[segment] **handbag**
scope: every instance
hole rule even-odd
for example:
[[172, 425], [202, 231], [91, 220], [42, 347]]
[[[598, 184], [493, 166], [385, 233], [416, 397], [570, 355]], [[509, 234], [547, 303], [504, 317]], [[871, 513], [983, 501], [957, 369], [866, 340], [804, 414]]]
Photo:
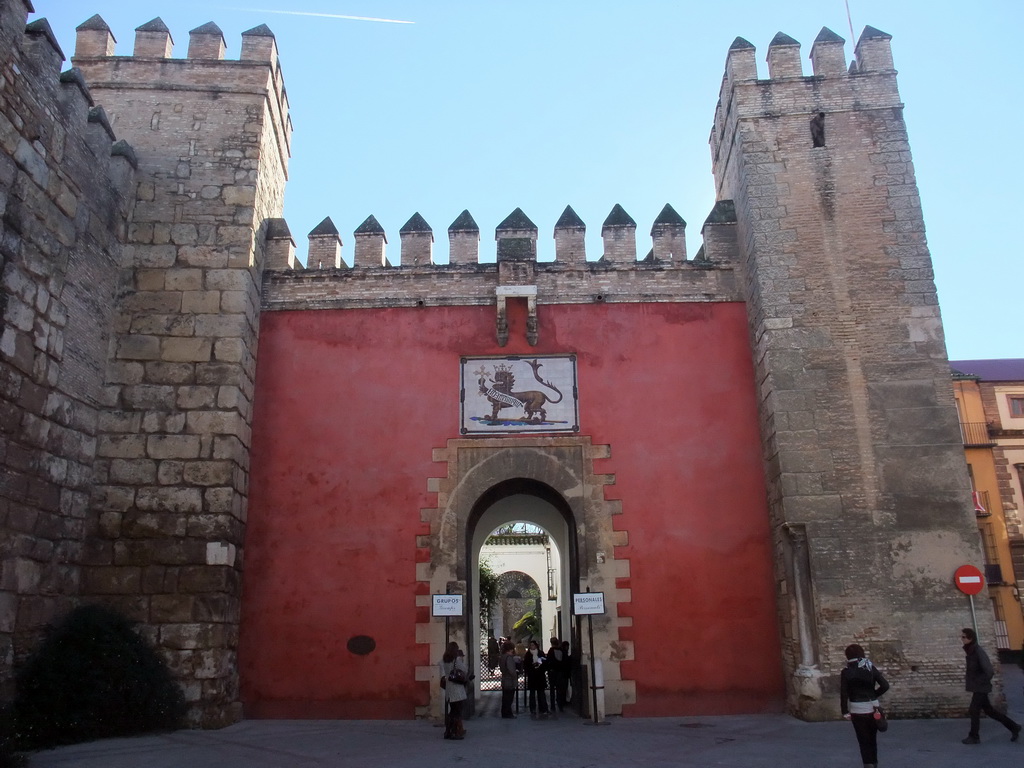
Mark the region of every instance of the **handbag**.
[[876, 706], [874, 709], [874, 717], [877, 731], [884, 732], [888, 730], [889, 724], [887, 717], [881, 706]]
[[467, 678], [464, 672], [460, 669], [453, 667], [447, 678], [450, 681], [454, 683], [463, 685], [467, 682]]

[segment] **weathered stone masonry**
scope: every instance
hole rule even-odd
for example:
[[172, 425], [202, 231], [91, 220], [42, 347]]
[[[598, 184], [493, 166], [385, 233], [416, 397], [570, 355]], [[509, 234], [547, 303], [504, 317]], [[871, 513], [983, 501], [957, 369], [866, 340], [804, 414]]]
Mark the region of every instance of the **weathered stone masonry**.
[[113, 39], [102, 20], [96, 17], [79, 27], [75, 63], [109, 112], [114, 130], [130, 138], [141, 159], [135, 211], [129, 231], [122, 299], [115, 325], [104, 413], [99, 426], [94, 501], [100, 529], [82, 580], [85, 594], [113, 597], [134, 617], [144, 620], [183, 681], [195, 716], [206, 725], [238, 719], [236, 654], [253, 390], [257, 346], [259, 293], [266, 227], [281, 214], [291, 128], [273, 34], [264, 26], [243, 33], [241, 61], [224, 61], [224, 38], [213, 23], [191, 31], [187, 59], [170, 59], [171, 35], [158, 19], [139, 28], [134, 57], [111, 56]]
[[[213, 24], [192, 31], [188, 58], [171, 60], [171, 35], [158, 19], [138, 29], [135, 57], [114, 57], [114, 38], [99, 16], [79, 26], [74, 69], [57, 79], [62, 56], [44, 20], [23, 31], [27, 4], [5, 1], [5, 98], [5, 182], [4, 250], [7, 308], [3, 354], [11, 419], [5, 434], [7, 529], [3, 582], [6, 681], [14, 658], [30, 649], [32, 636], [76, 596], [105, 599], [141, 622], [186, 685], [194, 722], [213, 725], [238, 719], [235, 653], [264, 234], [270, 220], [280, 216], [291, 130], [273, 35], [263, 26], [244, 34], [241, 61], [223, 61], [224, 38]], [[131, 137], [132, 146], [114, 143], [114, 135]], [[136, 175], [133, 168], [136, 147], [143, 161]]]
[[[187, 690], [193, 724], [218, 727], [242, 717], [237, 656], [260, 314], [494, 307], [488, 338], [520, 349], [546, 343], [545, 306], [746, 304], [758, 395], [789, 711], [811, 719], [835, 716], [835, 678], [846, 643], [861, 641], [896, 683], [895, 710], [908, 715], [956, 712], [963, 706], [959, 661], [947, 638], [965, 622], [963, 602], [949, 584], [954, 567], [979, 557], [931, 267], [887, 34], [867, 27], [847, 69], [842, 39], [824, 29], [812, 47], [813, 75], [803, 75], [797, 41], [780, 33], [768, 48], [769, 79], [758, 79], [754, 47], [739, 37], [730, 50], [711, 139], [718, 202], [703, 226], [704, 247], [687, 260], [684, 221], [668, 206], [654, 221], [650, 254], [636, 247], [636, 222], [617, 205], [603, 224], [604, 254], [587, 262], [581, 220], [568, 207], [555, 227], [556, 262], [536, 262], [537, 229], [519, 209], [496, 228], [498, 264], [478, 263], [480, 229], [466, 210], [449, 226], [450, 263], [433, 264], [434, 234], [417, 214], [399, 232], [400, 260], [389, 256], [387, 235], [372, 216], [354, 234], [354, 268], [344, 266], [341, 236], [328, 218], [310, 234], [308, 269], [299, 264], [282, 210], [292, 127], [274, 37], [263, 25], [244, 33], [239, 61], [224, 60], [224, 37], [213, 23], [191, 30], [187, 56], [173, 59], [171, 33], [158, 18], [138, 28], [132, 56], [117, 56], [111, 31], [98, 16], [79, 26], [73, 68], [61, 74], [62, 53], [45, 20], [26, 26], [29, 0], [0, 0], [0, 265], [3, 283], [0, 370], [0, 694], [10, 694], [13, 667], [30, 652], [43, 626], [76, 602], [99, 599], [121, 607], [158, 646]], [[631, 673], [646, 630], [633, 621], [644, 562], [628, 529], [643, 501], [614, 495], [613, 475], [587, 469], [585, 533], [611, 555], [582, 576], [606, 585], [615, 605], [605, 621], [611, 707], [644, 707]], [[423, 614], [427, 592], [466, 578], [464, 554], [444, 548], [440, 532], [468, 511], [455, 508], [460, 452], [473, 445], [516, 451], [517, 438], [460, 439], [423, 448], [440, 465], [427, 484], [438, 505], [424, 505], [409, 558], [417, 558], [414, 672], [405, 686], [425, 702], [438, 640]], [[613, 447], [579, 436], [589, 461], [610, 462]], [[529, 449], [552, 452], [561, 438], [530, 437]], [[671, 690], [658, 706], [675, 707]], [[992, 617], [979, 613], [985, 635]]]
[[[856, 61], [846, 70], [842, 39], [824, 28], [811, 49], [814, 76], [802, 76], [798, 42], [780, 33], [767, 52], [770, 81], [757, 79], [754, 47], [739, 37], [730, 50], [711, 142], [718, 196], [735, 201], [742, 278], [761, 393], [762, 440], [778, 551], [781, 623], [784, 634], [791, 708], [813, 717], [830, 702], [844, 645], [858, 640], [889, 670], [909, 711], [946, 711], [953, 706], [947, 682], [957, 676], [960, 660], [949, 649], [950, 628], [962, 621], [962, 599], [948, 584], [957, 563], [976, 561], [978, 544], [967, 496], [967, 483], [923, 221], [890, 50], [890, 36], [868, 26], [856, 46]], [[806, 601], [791, 564], [796, 547], [809, 566]], [[823, 120], [824, 140], [816, 143], [810, 123]], [[801, 638], [801, 623], [814, 629]]]
[[88, 512], [100, 412], [104, 405], [103, 378], [128, 223], [134, 202], [135, 157], [130, 147], [116, 140], [105, 113], [96, 104], [79, 72], [59, 73], [63, 55], [45, 20], [25, 26], [29, 2], [6, 0], [0, 4], [0, 256], [3, 326], [0, 338], [0, 596], [0, 695], [10, 694], [12, 665], [32, 647], [45, 623], [70, 607], [81, 590], [81, 564], [93, 524]]

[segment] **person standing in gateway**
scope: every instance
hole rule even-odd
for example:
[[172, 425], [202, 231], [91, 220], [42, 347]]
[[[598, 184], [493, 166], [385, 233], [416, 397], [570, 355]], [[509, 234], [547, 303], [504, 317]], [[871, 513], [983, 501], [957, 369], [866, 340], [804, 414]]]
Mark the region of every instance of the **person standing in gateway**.
[[989, 701], [989, 694], [992, 690], [992, 681], [994, 670], [988, 656], [978, 643], [975, 631], [970, 628], [962, 628], [961, 639], [966, 656], [965, 688], [973, 694], [969, 708], [970, 732], [961, 742], [965, 744], [980, 744], [980, 715], [982, 710], [992, 719], [1004, 725], [1011, 733], [1011, 741], [1016, 742], [1023, 727], [995, 709]]
[[511, 641], [506, 641], [502, 647], [502, 654], [500, 660], [502, 700], [501, 707], [501, 718], [512, 719], [516, 717], [512, 708], [518, 686], [518, 661], [514, 653], [515, 647]]

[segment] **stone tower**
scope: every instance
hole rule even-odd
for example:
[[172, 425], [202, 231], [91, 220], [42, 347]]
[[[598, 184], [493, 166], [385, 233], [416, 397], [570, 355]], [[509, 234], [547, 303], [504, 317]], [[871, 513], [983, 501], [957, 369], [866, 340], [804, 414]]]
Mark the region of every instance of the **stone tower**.
[[[754, 46], [738, 37], [730, 49], [710, 143], [718, 200], [734, 202], [738, 259], [756, 366], [764, 458], [777, 559], [780, 617], [790, 710], [810, 719], [827, 717], [846, 644], [860, 642], [905, 690], [908, 710], [934, 714], [955, 708], [950, 682], [962, 673], [957, 630], [971, 621], [966, 598], [954, 589], [951, 576], [958, 564], [980, 560], [930, 259], [888, 35], [868, 26], [856, 44], [854, 64], [847, 68], [842, 38], [824, 28], [811, 46], [812, 76], [802, 74], [799, 43], [781, 32], [767, 49], [769, 79], [758, 79]], [[991, 637], [991, 616], [982, 611], [980, 632]]]
[[243, 33], [240, 60], [224, 60], [225, 42], [219, 28], [211, 22], [191, 31], [187, 57], [172, 59], [172, 35], [158, 18], [138, 28], [133, 56], [115, 56], [112, 32], [97, 15], [79, 27], [74, 64], [84, 75], [94, 100], [107, 111], [113, 131], [134, 146], [139, 166], [134, 213], [128, 231], [118, 317], [114, 321], [103, 415], [99, 419], [93, 511], [99, 527], [87, 553], [82, 576], [82, 597], [102, 596], [142, 623], [186, 686], [193, 722], [209, 727], [240, 718], [236, 654], [261, 282], [268, 228], [281, 216], [291, 128], [274, 35], [264, 25]]

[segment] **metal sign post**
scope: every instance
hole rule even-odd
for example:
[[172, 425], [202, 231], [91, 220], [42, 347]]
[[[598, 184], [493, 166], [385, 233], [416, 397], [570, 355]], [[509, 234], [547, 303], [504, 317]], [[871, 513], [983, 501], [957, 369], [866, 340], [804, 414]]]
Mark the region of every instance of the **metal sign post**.
[[972, 624], [975, 633], [977, 637], [977, 622], [973, 596], [980, 593], [985, 586], [984, 576], [978, 568], [972, 565], [962, 565], [954, 572], [954, 583], [960, 591], [968, 595], [971, 610]]
[[[445, 652], [450, 642], [450, 620], [451, 616], [461, 617], [463, 613], [463, 594], [433, 594], [432, 599], [432, 617], [444, 616], [445, 622]], [[447, 720], [447, 698], [444, 694], [441, 701], [442, 705], [442, 724]]]
[[432, 596], [432, 617], [444, 616], [445, 620], [445, 645], [446, 649], [450, 640], [449, 623], [450, 617], [454, 616], [459, 617], [463, 616], [463, 595], [459, 594], [436, 594]]
[[595, 656], [592, 621], [592, 615], [601, 615], [605, 613], [604, 592], [592, 593], [588, 587], [586, 593], [573, 594], [573, 611], [576, 616], [586, 615], [588, 620], [588, 630], [591, 667], [590, 675], [591, 679], [593, 724], [608, 724], [608, 721], [600, 721], [598, 706], [598, 690], [603, 688], [603, 675], [598, 675], [598, 663]]

